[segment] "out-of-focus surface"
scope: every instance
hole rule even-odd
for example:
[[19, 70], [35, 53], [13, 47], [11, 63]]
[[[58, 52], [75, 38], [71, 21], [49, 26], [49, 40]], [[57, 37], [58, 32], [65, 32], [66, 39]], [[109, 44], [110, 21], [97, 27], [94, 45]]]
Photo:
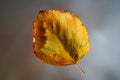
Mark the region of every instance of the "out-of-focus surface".
[[[66, 0], [1, 0], [0, 3], [0, 80], [120, 80], [120, 0]], [[44, 10], [53, 9], [62, 9], [73, 12], [81, 18], [83, 22], [87, 27], [88, 28], [91, 46], [91, 50], [79, 63], [86, 73], [82, 75], [82, 74], [79, 73], [78, 69], [75, 68], [74, 65], [63, 67], [56, 67], [49, 65], [43, 64], [33, 55], [32, 40], [32, 36], [33, 22], [35, 19], [38, 13], [39, 9], [46, 9]]]

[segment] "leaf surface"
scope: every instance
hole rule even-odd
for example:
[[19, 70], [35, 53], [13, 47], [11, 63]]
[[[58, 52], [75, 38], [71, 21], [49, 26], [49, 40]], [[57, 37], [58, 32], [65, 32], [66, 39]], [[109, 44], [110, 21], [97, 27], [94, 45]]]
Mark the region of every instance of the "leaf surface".
[[81, 20], [74, 14], [72, 14], [69, 12], [61, 10], [50, 10], [46, 11], [40, 10], [38, 15], [35, 21], [34, 22], [33, 31], [34, 43], [33, 41], [34, 54], [44, 63], [45, 63], [57, 66], [63, 66], [68, 65], [75, 64], [90, 50], [90, 46], [89, 42], [88, 33], [85, 26], [83, 24]]

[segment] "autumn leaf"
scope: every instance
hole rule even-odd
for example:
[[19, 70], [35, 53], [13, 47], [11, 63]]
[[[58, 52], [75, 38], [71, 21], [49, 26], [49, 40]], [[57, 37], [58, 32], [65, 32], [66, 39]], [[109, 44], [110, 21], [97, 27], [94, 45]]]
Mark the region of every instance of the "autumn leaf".
[[43, 63], [50, 64], [56, 66], [64, 66], [68, 65], [75, 64], [90, 50], [90, 46], [89, 42], [88, 33], [86, 28], [85, 25], [83, 25], [82, 21], [74, 14], [71, 13], [63, 10], [50, 10], [46, 11], [40, 10], [38, 15], [35, 21], [34, 20], [33, 33], [33, 43], [34, 53]]

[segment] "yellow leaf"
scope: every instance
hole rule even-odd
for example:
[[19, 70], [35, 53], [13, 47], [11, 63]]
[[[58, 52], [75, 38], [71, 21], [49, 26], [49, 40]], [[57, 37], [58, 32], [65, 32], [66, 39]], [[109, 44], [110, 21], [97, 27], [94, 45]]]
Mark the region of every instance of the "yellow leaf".
[[90, 46], [89, 42], [88, 33], [85, 26], [83, 24], [81, 20], [74, 14], [72, 14], [69, 12], [61, 10], [50, 10], [46, 11], [40, 10], [38, 15], [35, 21], [34, 20], [33, 33], [34, 40], [33, 42], [34, 54], [44, 63], [45, 63], [57, 66], [63, 66], [68, 65], [75, 64], [90, 50]]

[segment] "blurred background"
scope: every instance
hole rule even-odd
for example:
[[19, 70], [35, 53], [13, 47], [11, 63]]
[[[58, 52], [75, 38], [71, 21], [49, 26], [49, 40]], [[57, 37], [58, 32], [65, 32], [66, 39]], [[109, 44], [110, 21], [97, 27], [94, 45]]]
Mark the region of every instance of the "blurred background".
[[[120, 0], [0, 0], [0, 80], [120, 80]], [[39, 9], [49, 10], [50, 9], [61, 9], [69, 11], [74, 13], [80, 17], [85, 25], [86, 25], [89, 32], [89, 36], [91, 45], [91, 49], [89, 53], [85, 56], [82, 59], [79, 63], [80, 66], [84, 69], [85, 73], [86, 74], [81, 74], [78, 70], [74, 65], [61, 67], [57, 67], [46, 64], [42, 64], [33, 54], [32, 33], [33, 26], [33, 22], [35, 19], [38, 13]]]

